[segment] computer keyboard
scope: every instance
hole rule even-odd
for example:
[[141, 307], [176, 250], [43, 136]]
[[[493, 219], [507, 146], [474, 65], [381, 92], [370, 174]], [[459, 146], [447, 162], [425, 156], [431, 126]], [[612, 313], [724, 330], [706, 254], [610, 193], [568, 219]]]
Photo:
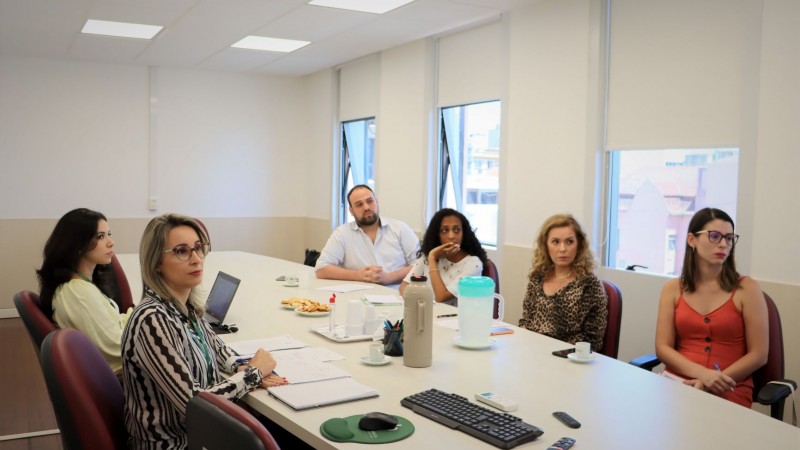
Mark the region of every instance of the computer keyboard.
[[401, 400], [401, 405], [406, 407], [421, 415], [454, 429], [464, 432], [499, 448], [510, 449], [524, 443], [532, 441], [543, 434], [543, 430], [535, 426], [524, 422], [519, 418], [511, 414], [498, 412], [482, 406], [469, 402], [467, 398], [455, 394], [451, 394], [435, 389], [432, 389], [408, 396]]

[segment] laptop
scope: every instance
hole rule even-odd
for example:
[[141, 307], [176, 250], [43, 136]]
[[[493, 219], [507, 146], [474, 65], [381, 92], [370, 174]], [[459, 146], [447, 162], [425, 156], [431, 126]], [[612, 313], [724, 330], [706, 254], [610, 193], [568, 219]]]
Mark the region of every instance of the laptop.
[[206, 307], [205, 318], [211, 325], [214, 330], [217, 334], [225, 334], [237, 331], [236, 327], [224, 325], [224, 320], [240, 283], [239, 279], [220, 271], [213, 285], [206, 302]]

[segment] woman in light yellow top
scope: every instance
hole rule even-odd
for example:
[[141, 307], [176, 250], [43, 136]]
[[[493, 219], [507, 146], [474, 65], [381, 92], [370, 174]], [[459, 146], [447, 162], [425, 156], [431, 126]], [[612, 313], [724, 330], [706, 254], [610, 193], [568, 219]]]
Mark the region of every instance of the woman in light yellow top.
[[103, 354], [112, 370], [119, 372], [121, 368], [121, 336], [129, 313], [121, 314], [117, 305], [106, 290], [113, 273], [110, 265], [114, 245], [106, 217], [98, 212], [80, 208], [69, 212], [59, 220], [44, 248], [42, 268], [37, 271], [40, 284], [40, 301], [43, 312], [62, 328], [74, 328], [85, 334]]

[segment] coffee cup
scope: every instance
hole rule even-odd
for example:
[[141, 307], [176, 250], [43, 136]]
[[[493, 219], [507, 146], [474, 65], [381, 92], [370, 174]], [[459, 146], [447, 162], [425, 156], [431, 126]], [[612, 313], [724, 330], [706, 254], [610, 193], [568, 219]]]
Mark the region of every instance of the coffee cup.
[[369, 347], [369, 361], [376, 363], [383, 361], [384, 357], [384, 347], [383, 342], [377, 341], [371, 343]]
[[298, 276], [295, 274], [291, 275], [286, 275], [285, 277], [284, 284], [285, 286], [294, 287], [298, 286], [300, 282]]
[[591, 347], [590, 343], [586, 342], [575, 342], [575, 354], [577, 358], [581, 359], [585, 359], [591, 357]]

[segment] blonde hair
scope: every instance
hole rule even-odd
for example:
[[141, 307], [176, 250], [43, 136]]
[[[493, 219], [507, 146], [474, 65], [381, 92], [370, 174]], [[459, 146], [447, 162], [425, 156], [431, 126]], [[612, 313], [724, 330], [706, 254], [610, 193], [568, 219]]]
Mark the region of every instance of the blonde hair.
[[[173, 297], [168, 288], [166, 283], [158, 270], [165, 255], [167, 238], [170, 231], [178, 226], [187, 226], [193, 229], [199, 237], [201, 242], [208, 243], [208, 238], [203, 228], [192, 218], [172, 213], [167, 213], [152, 219], [145, 228], [141, 241], [139, 254], [143, 286], [151, 290], [163, 300], [172, 304], [184, 314], [188, 316], [188, 307]], [[191, 306], [199, 317], [204, 313], [204, 303], [196, 287], [191, 289], [189, 298], [186, 304]]]
[[554, 274], [554, 270], [555, 266], [549, 255], [547, 244], [548, 235], [552, 229], [564, 227], [568, 226], [572, 228], [576, 235], [578, 246], [576, 256], [572, 264], [572, 272], [578, 278], [593, 272], [595, 266], [593, 254], [589, 248], [588, 241], [582, 228], [575, 218], [570, 214], [557, 214], [546, 219], [541, 228], [536, 240], [532, 265], [529, 276], [533, 276], [537, 272], [542, 274], [546, 278]]

